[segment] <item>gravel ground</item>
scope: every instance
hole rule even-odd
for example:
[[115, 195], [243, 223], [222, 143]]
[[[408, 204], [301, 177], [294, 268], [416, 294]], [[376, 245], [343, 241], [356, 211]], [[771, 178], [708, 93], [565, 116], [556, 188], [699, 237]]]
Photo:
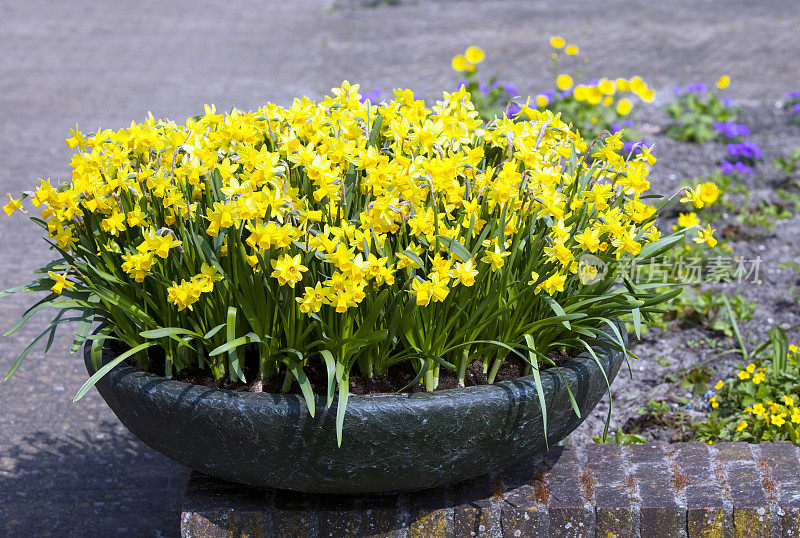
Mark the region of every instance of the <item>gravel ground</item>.
[[[682, 329], [674, 326], [666, 332], [658, 328], [650, 329], [632, 349], [639, 359], [630, 361], [631, 373], [622, 370], [612, 386], [613, 410], [610, 428], [627, 427], [641, 414], [636, 410], [651, 399], [668, 401], [674, 410], [681, 410], [693, 419], [701, 418], [705, 413], [685, 409], [679, 398], [694, 400], [694, 408], [702, 406], [703, 399], [680, 387], [679, 383], [667, 381], [696, 366], [705, 366], [712, 374], [712, 385], [717, 379], [729, 377], [735, 372], [735, 364], [741, 360], [737, 354], [719, 356], [721, 351], [736, 347], [735, 341], [722, 333], [697, 326]], [[733, 253], [728, 256], [738, 256], [746, 260], [761, 257], [759, 283], [701, 284], [699, 290], [711, 289], [730, 297], [739, 294], [757, 305], [752, 320], [740, 323], [743, 335], [751, 344], [768, 338], [767, 331], [777, 325], [787, 328], [800, 326], [800, 308], [798, 302], [800, 275], [793, 270], [779, 267], [784, 262], [800, 262], [800, 214], [794, 214], [791, 218], [778, 221], [775, 230], [770, 232], [756, 227], [743, 227], [742, 234], [748, 240], [728, 241]], [[668, 117], [657, 107], [641, 107], [638, 114], [639, 126], [645, 139], [654, 144], [658, 162], [653, 166], [651, 187], [654, 192], [668, 196], [675, 193], [684, 181], [707, 176], [715, 172], [727, 154], [725, 144], [710, 142], [702, 145], [678, 142], [660, 134], [659, 130], [669, 123]], [[782, 202], [775, 189], [786, 186], [786, 177], [773, 165], [772, 158], [789, 155], [800, 143], [800, 127], [790, 122], [790, 114], [771, 103], [742, 106], [738, 122], [746, 124], [751, 130], [749, 139], [759, 144], [765, 157], [751, 176], [738, 178], [735, 182], [744, 185], [753, 195], [751, 204], [759, 200], [775, 203]], [[569, 443], [590, 442], [590, 437], [602, 434], [608, 403], [606, 399], [570, 438]], [[682, 437], [676, 433], [652, 425], [642, 432], [648, 439], [677, 440]], [[720, 230], [733, 223], [733, 216], [727, 216], [714, 225]], [[791, 343], [800, 341], [800, 331], [796, 328], [787, 333]], [[800, 173], [791, 178], [800, 180]]]

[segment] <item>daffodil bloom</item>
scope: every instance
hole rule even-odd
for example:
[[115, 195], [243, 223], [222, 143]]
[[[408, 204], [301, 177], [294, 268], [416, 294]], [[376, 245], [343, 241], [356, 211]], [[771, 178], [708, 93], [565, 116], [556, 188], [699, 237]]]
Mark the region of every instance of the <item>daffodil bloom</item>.
[[698, 190], [697, 194], [700, 199], [706, 206], [710, 206], [718, 199], [719, 195], [719, 188], [715, 183], [711, 182], [706, 182], [698, 186]]
[[150, 248], [156, 255], [164, 259], [168, 257], [170, 249], [180, 246], [182, 242], [176, 239], [171, 234], [164, 234], [166, 235], [156, 237], [151, 244]]
[[471, 287], [475, 282], [475, 277], [478, 273], [478, 271], [474, 266], [473, 260], [470, 259], [465, 262], [457, 262], [450, 272], [451, 277], [458, 280], [460, 284], [464, 285], [466, 287]]
[[48, 276], [55, 282], [51, 288], [53, 292], [59, 295], [62, 293], [65, 287], [68, 289], [75, 289], [76, 285], [72, 282], [67, 279], [65, 275], [61, 275], [56, 273], [52, 271], [48, 271]]
[[698, 230], [698, 236], [693, 239], [695, 243], [705, 243], [708, 247], [713, 247], [717, 244], [717, 240], [713, 237], [713, 233], [715, 230], [711, 229], [709, 224], [706, 229], [702, 230]]
[[546, 279], [540, 286], [543, 290], [551, 296], [557, 292], [564, 291], [564, 287], [566, 279], [566, 275], [560, 274], [554, 274]]
[[688, 228], [694, 226], [700, 225], [700, 221], [695, 212], [691, 212], [687, 214], [680, 213], [677, 222], [679, 227], [684, 228]]
[[412, 292], [415, 296], [416, 304], [419, 306], [427, 306], [432, 298], [433, 284], [432, 282], [425, 280], [414, 279], [412, 283]]
[[314, 287], [305, 287], [304, 297], [297, 297], [296, 300], [299, 304], [300, 311], [307, 314], [318, 312], [328, 300], [330, 292], [330, 288], [323, 287], [321, 283], [318, 281]]
[[500, 270], [498, 269], [502, 268], [505, 262], [504, 258], [510, 255], [510, 252], [502, 252], [497, 244], [495, 244], [493, 252], [487, 249], [480, 261], [491, 265], [492, 271]]
[[199, 300], [202, 292], [199, 285], [193, 282], [184, 280], [179, 284], [173, 281], [171, 286], [167, 288], [167, 301], [172, 304], [176, 305], [179, 311], [186, 309], [193, 310], [193, 304]]
[[700, 209], [704, 207], [705, 203], [700, 193], [699, 189], [695, 189], [688, 187], [685, 190], [685, 195], [679, 200], [684, 203], [689, 202], [694, 204], [696, 208]]
[[6, 214], [10, 216], [15, 210], [21, 210], [24, 214], [28, 212], [22, 208], [22, 198], [16, 200], [12, 197], [10, 193], [6, 193], [9, 198], [9, 202], [3, 206], [3, 209]]
[[288, 285], [293, 288], [297, 282], [303, 279], [302, 274], [309, 269], [302, 264], [301, 254], [290, 256], [289, 254], [285, 254], [276, 260], [271, 260], [271, 264], [274, 270], [270, 276], [277, 279], [280, 285]]

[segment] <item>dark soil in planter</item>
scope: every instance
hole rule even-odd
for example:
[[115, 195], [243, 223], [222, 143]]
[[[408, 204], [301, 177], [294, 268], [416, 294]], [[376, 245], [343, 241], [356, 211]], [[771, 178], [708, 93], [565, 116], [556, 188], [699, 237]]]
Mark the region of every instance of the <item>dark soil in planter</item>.
[[[280, 393], [285, 379], [284, 374], [274, 375], [262, 380], [257, 380], [254, 372], [245, 372], [245, 378], [255, 380], [248, 383], [230, 380], [226, 377], [216, 380], [208, 371], [195, 368], [189, 368], [176, 373], [172, 378], [178, 381], [215, 388], [222, 388], [237, 391]], [[410, 363], [405, 362], [390, 368], [386, 374], [376, 375], [370, 378], [360, 375], [355, 371], [350, 375], [349, 393], [363, 395], [396, 393], [411, 383], [417, 375]], [[315, 394], [327, 394], [327, 371], [319, 361], [312, 361], [304, 368]], [[524, 376], [526, 364], [518, 357], [510, 356], [504, 362], [498, 371], [495, 381], [511, 380]], [[465, 386], [488, 385], [488, 375], [483, 372], [483, 363], [475, 360], [466, 370]], [[441, 368], [437, 390], [458, 388], [457, 373]], [[156, 349], [150, 354], [151, 366], [150, 371], [163, 376], [164, 364], [163, 350]], [[557, 364], [563, 363], [573, 357], [559, 351], [551, 351], [547, 356]], [[425, 391], [424, 385], [417, 382], [402, 391], [409, 393]], [[294, 381], [287, 393], [294, 394], [302, 394], [298, 384]], [[133, 366], [139, 368], [134, 358], [126, 361]], [[122, 352], [125, 348], [115, 346], [114, 352]]]

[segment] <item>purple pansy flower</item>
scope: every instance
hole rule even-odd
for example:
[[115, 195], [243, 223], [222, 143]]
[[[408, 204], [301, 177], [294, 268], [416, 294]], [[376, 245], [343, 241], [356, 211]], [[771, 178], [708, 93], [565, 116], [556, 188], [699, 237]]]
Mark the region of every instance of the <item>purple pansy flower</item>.
[[520, 106], [515, 103], [511, 103], [506, 112], [506, 116], [509, 118], [513, 118], [516, 114], [518, 114], [520, 110]]
[[502, 87], [506, 92], [512, 96], [515, 96], [519, 94], [519, 91], [517, 86], [511, 83], [503, 83]]
[[763, 155], [757, 143], [750, 141], [746, 141], [740, 143], [728, 144], [727, 147], [728, 152], [731, 156], [749, 159], [762, 159]]
[[714, 129], [721, 134], [729, 138], [733, 138], [743, 136], [750, 136], [750, 129], [745, 124], [738, 124], [731, 120], [724, 122], [715, 122], [713, 125]]
[[739, 161], [732, 163], [724, 159], [721, 164], [721, 172], [726, 175], [731, 173], [736, 172], [744, 174], [749, 174], [753, 172], [753, 168], [750, 167]]
[[705, 83], [701, 82], [696, 82], [698, 83], [686, 85], [685, 89], [687, 92], [698, 93], [703, 93], [707, 91], [707, 87]]
[[372, 103], [376, 103], [380, 98], [382, 91], [380, 87], [376, 87], [372, 90], [362, 95], [359, 101], [363, 103], [369, 101]]

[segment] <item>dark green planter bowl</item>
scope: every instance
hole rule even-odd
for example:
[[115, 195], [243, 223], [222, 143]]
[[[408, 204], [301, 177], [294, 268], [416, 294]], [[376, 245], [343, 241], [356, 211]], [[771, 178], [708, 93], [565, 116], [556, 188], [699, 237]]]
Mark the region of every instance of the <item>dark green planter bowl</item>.
[[[412, 491], [453, 483], [503, 469], [546, 449], [537, 390], [531, 376], [489, 385], [443, 390], [431, 393], [395, 394], [371, 397], [351, 395], [348, 401], [341, 448], [337, 447], [335, 428], [336, 400], [327, 411], [322, 400], [316, 407], [316, 418], [311, 418], [302, 396], [230, 391], [168, 380], [121, 363], [97, 383], [96, 388], [123, 424], [145, 444], [186, 466], [218, 478], [246, 484], [306, 492], [353, 493]], [[564, 381], [568, 383], [584, 418], [608, 391], [602, 371], [592, 357], [583, 355], [560, 365], [562, 377], [552, 368], [541, 372], [548, 417], [548, 440], [551, 447], [582, 423], [571, 407]], [[609, 380], [613, 380], [623, 360], [623, 353], [604, 348], [597, 354]], [[94, 373], [88, 344], [83, 353], [89, 374]], [[103, 361], [112, 359], [106, 348]]]

